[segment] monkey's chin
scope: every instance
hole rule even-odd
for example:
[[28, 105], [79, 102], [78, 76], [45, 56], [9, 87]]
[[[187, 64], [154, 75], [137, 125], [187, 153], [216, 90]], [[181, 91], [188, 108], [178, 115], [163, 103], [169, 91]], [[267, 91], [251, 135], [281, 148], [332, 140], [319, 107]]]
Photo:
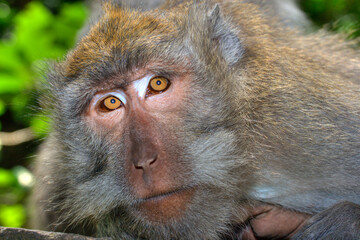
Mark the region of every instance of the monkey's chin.
[[155, 223], [169, 223], [169, 221], [176, 221], [182, 218], [185, 213], [195, 194], [196, 188], [184, 188], [169, 192], [143, 199], [136, 205], [136, 207], [140, 214], [144, 217], [149, 221]]

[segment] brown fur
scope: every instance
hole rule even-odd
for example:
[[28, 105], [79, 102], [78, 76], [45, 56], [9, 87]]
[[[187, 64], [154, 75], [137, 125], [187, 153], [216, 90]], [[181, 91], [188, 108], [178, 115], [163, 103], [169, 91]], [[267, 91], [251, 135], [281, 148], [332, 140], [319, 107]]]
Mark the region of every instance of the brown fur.
[[[360, 65], [359, 51], [355, 50], [338, 36], [332, 36], [324, 32], [303, 36], [295, 30], [287, 28], [272, 15], [264, 14], [259, 6], [248, 1], [189, 1], [142, 13], [106, 5], [106, 14], [79, 43], [77, 47], [50, 73], [45, 104], [52, 113], [53, 129], [39, 156], [37, 196], [41, 209], [47, 211], [42, 218], [43, 225], [49, 224], [56, 229], [112, 237], [116, 239], [219, 239], [232, 234], [232, 219], [247, 220], [247, 205], [261, 201], [312, 214], [316, 213], [344, 200], [359, 203], [360, 160], [360, 91], [359, 87]], [[134, 118], [122, 135], [110, 129], [106, 132], [90, 127], [84, 119], [92, 97], [98, 91], [117, 88], [125, 89], [142, 72], [166, 73], [183, 81], [190, 79], [174, 115], [165, 115], [158, 125], [151, 121], [148, 128], [140, 129], [135, 122], [147, 125], [148, 117]], [[183, 216], [173, 218], [173, 209], [159, 208], [160, 221], [156, 220], [156, 211], [146, 214], [135, 207], [136, 198], [131, 190], [141, 186], [139, 177], [124, 170], [129, 163], [126, 158], [129, 142], [123, 140], [132, 134], [132, 128], [153, 139], [159, 139], [168, 151], [161, 167], [154, 172], [163, 178], [162, 184], [194, 186], [194, 196], [183, 212]]]

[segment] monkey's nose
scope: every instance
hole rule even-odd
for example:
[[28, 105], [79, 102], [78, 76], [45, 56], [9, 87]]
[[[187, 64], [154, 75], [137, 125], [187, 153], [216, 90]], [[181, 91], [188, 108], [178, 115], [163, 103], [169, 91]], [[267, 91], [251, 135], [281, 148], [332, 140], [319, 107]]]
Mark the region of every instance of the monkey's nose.
[[139, 161], [134, 161], [134, 165], [136, 169], [147, 169], [151, 167], [151, 165], [155, 163], [157, 159], [157, 154], [155, 154], [151, 157], [144, 157], [137, 160]]

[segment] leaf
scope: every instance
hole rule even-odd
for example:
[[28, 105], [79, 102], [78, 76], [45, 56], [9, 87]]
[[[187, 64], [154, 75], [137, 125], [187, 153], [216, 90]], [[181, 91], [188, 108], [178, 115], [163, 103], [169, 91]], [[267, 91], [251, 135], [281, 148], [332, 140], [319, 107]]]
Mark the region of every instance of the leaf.
[[87, 15], [86, 9], [82, 3], [77, 3], [75, 4], [65, 4], [61, 10], [54, 27], [55, 29], [55, 34], [59, 44], [61, 44], [67, 49], [73, 47], [78, 31], [82, 26]]
[[12, 171], [6, 169], [0, 168], [0, 187], [3, 188], [13, 186], [16, 182], [16, 178]]
[[22, 63], [20, 57], [18, 56], [17, 49], [16, 45], [12, 42], [7, 42], [0, 42], [0, 54], [1, 58], [0, 59], [0, 69], [8, 71], [15, 71], [22, 67]]
[[24, 54], [25, 60], [29, 62], [46, 57], [51, 57], [51, 44], [53, 36], [51, 35], [47, 35], [48, 32], [55, 20], [52, 14], [39, 2], [30, 2], [26, 7], [26, 9], [18, 14], [15, 18], [16, 27], [15, 29], [16, 43], [18, 47]]
[[[4, 114], [6, 110], [6, 106], [4, 101], [0, 99], [0, 116]], [[1, 126], [0, 129], [1, 131]]]
[[0, 94], [12, 93], [13, 94], [19, 93], [24, 87], [24, 84], [21, 79], [20, 79], [15, 76], [8, 74], [4, 74], [0, 73]]
[[17, 205], [0, 205], [0, 225], [7, 227], [14, 227], [16, 228], [21, 227], [25, 224], [26, 218], [25, 207], [19, 204], [15, 204]]

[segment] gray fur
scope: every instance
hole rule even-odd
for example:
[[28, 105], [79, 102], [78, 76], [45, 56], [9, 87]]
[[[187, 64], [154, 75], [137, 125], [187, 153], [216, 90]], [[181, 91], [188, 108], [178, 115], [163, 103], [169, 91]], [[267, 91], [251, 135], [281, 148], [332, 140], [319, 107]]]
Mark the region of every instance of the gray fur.
[[[359, 52], [339, 38], [325, 33], [305, 37], [279, 23], [257, 3], [249, 4], [245, 1], [191, 1], [180, 8], [172, 8], [129, 15], [120, 21], [116, 15], [104, 17], [67, 57], [65, 61], [54, 66], [44, 87], [43, 103], [52, 118], [52, 132], [42, 146], [37, 163], [38, 183], [34, 194], [40, 214], [40, 227], [60, 231], [66, 231], [98, 236], [109, 236], [115, 239], [219, 239], [232, 234], [231, 221], [234, 217], [245, 220], [248, 215], [246, 205], [261, 201], [312, 214], [320, 212], [334, 203], [345, 200], [359, 204], [360, 161], [360, 91], [359, 87], [360, 65]], [[178, 114], [184, 125], [179, 128], [170, 124], [160, 123], [154, 127], [167, 130], [177, 136], [162, 136], [168, 142], [175, 160], [192, 169], [184, 173], [174, 172], [174, 177], [188, 186], [198, 186], [195, 196], [181, 220], [158, 224], [142, 218], [133, 206], [137, 201], [127, 182], [124, 164], [126, 147], [125, 136], [110, 141], [106, 139], [112, 128], [96, 135], [84, 120], [84, 114], [92, 97], [102, 86], [126, 88], [126, 77], [115, 83], [110, 81], [115, 76], [124, 76], [128, 73], [143, 68], [158, 60], [164, 63], [151, 71], [172, 75], [189, 73], [193, 76], [187, 98], [182, 100], [185, 109]], [[149, 14], [163, 23], [154, 21], [140, 29], [133, 25], [141, 14]], [[118, 42], [110, 42], [118, 35]], [[171, 141], [176, 137], [178, 146]]]

